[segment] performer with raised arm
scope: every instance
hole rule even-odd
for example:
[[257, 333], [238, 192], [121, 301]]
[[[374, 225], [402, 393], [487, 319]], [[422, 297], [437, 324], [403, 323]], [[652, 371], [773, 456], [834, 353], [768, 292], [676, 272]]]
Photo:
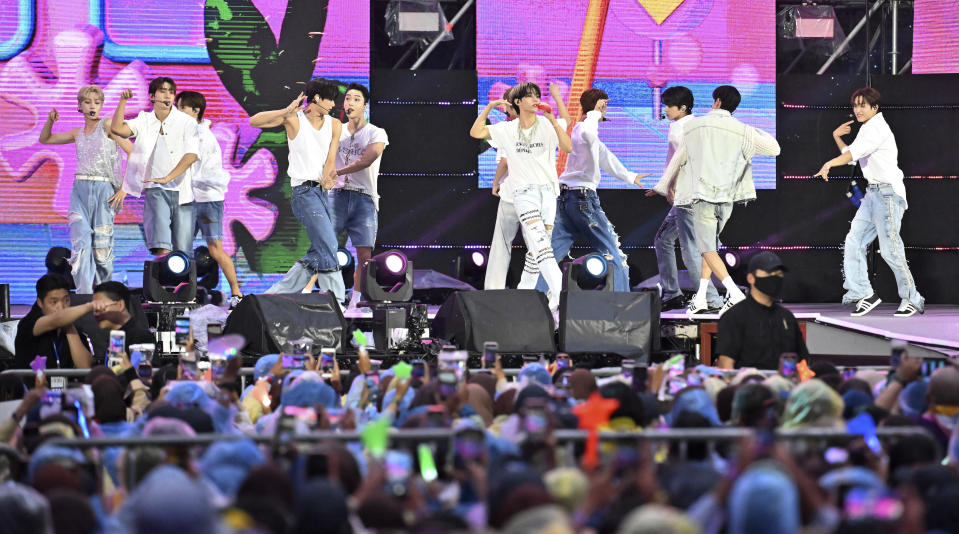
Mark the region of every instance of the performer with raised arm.
[[[497, 149], [497, 165], [491, 193], [500, 198], [487, 265], [484, 289], [504, 289], [510, 261], [513, 241], [520, 228], [520, 224], [513, 202], [513, 193], [512, 184], [508, 179], [508, 162], [504, 151]], [[524, 258], [524, 268], [517, 288], [522, 289], [531, 289], [536, 287], [539, 276], [539, 269], [528, 250]], [[557, 85], [550, 82], [548, 90], [557, 106], [558, 122], [569, 125], [570, 118]], [[519, 114], [510, 104], [501, 108], [509, 121], [515, 120]], [[504, 91], [503, 100], [512, 101], [509, 96], [516, 86]]]
[[[672, 187], [690, 186], [689, 192], [677, 189], [674, 201], [691, 205], [696, 242], [702, 256], [702, 269], [699, 289], [689, 305], [688, 314], [699, 314], [708, 311], [706, 294], [712, 272], [717, 274], [727, 291], [726, 299], [720, 314], [745, 299], [745, 295], [735, 284], [718, 254], [719, 236], [732, 212], [734, 204], [754, 200], [756, 196], [752, 175], [752, 157], [759, 155], [777, 156], [781, 149], [775, 138], [732, 117], [741, 100], [740, 94], [736, 88], [726, 85], [714, 89], [712, 110], [707, 115], [690, 119], [684, 129], [684, 144], [674, 156], [654, 191], [666, 197]], [[689, 173], [689, 179], [676, 181], [680, 173]]]
[[598, 127], [600, 120], [604, 119], [610, 98], [603, 90], [592, 88], [581, 93], [580, 104], [586, 116], [573, 127], [571, 138], [573, 150], [568, 158], [565, 171], [559, 178], [560, 194], [557, 200], [556, 221], [552, 234], [551, 242], [554, 253], [557, 257], [566, 256], [577, 237], [585, 238], [590, 247], [605, 257], [611, 264], [614, 275], [614, 290], [619, 291], [630, 291], [627, 258], [620, 248], [619, 237], [603, 211], [596, 190], [599, 183], [601, 169], [618, 179], [629, 184], [640, 185], [640, 179], [650, 174], [639, 175], [628, 170], [598, 137]]
[[191, 91], [181, 91], [174, 100], [178, 110], [192, 117], [198, 122], [199, 146], [199, 159], [191, 168], [194, 199], [195, 222], [193, 237], [199, 229], [207, 245], [210, 255], [217, 263], [224, 274], [231, 289], [230, 308], [237, 306], [243, 296], [239, 285], [233, 260], [224, 250], [222, 245], [223, 231], [224, 200], [230, 177], [229, 172], [223, 168], [222, 152], [219, 143], [211, 130], [211, 122], [203, 117], [206, 106], [206, 100], [202, 93]]
[[[378, 175], [382, 153], [389, 142], [386, 131], [366, 121], [365, 113], [369, 108], [370, 92], [365, 86], [352, 82], [347, 88], [344, 98], [344, 109], [348, 118], [347, 126], [342, 128], [339, 140], [339, 148], [336, 154], [337, 182], [330, 194], [330, 200], [336, 237], [346, 232], [356, 251], [357, 266], [362, 266], [371, 257], [378, 227], [379, 196], [377, 190]], [[360, 299], [360, 282], [363, 269], [355, 268], [354, 283], [348, 309], [355, 309]]]
[[80, 88], [77, 94], [78, 110], [84, 117], [84, 126], [61, 133], [52, 133], [52, 127], [59, 117], [57, 109], [51, 109], [38, 140], [43, 144], [61, 144], [76, 143], [77, 163], [68, 212], [72, 250], [71, 256], [72, 274], [79, 294], [92, 294], [95, 285], [112, 279], [114, 258], [114, 218], [116, 213], [111, 206], [110, 200], [119, 190], [122, 183], [122, 177], [118, 147], [129, 155], [133, 144], [128, 140], [117, 137], [110, 132], [109, 124], [100, 117], [104, 100], [103, 90], [96, 85], [87, 85]]
[[[675, 183], [666, 196], [668, 201], [672, 206], [658, 229], [654, 242], [662, 292], [662, 311], [685, 308], [686, 304], [680, 286], [675, 253], [676, 242], [678, 241], [685, 266], [691, 280], [695, 283], [700, 279], [702, 257], [697, 247], [695, 239], [693, 214], [689, 204], [682, 198], [677, 203], [674, 197], [678, 189], [687, 194], [692, 188], [687, 184], [677, 188]], [[694, 104], [693, 92], [683, 86], [675, 86], [666, 89], [662, 95], [663, 108], [666, 118], [672, 121], [669, 128], [666, 161], [667, 165], [683, 144], [685, 126], [693, 117], [692, 111]], [[714, 285], [710, 282], [707, 287], [706, 298], [708, 309], [718, 311], [722, 306], [723, 302]], [[689, 180], [689, 175], [681, 172], [676, 181]], [[648, 190], [646, 196], [656, 195], [655, 191]]]
[[[258, 113], [250, 118], [250, 125], [261, 129], [283, 126], [287, 134], [289, 149], [289, 173], [292, 189], [291, 202], [293, 213], [306, 229], [311, 245], [305, 256], [296, 262], [282, 280], [273, 285], [266, 293], [287, 293], [310, 292], [315, 282], [321, 289], [331, 291], [341, 303], [346, 293], [336, 255], [337, 243], [328, 195], [336, 180], [335, 159], [343, 123], [328, 116], [337, 94], [337, 86], [328, 80], [314, 79], [307, 83], [303, 93], [286, 108]], [[305, 100], [307, 105], [304, 111], [302, 104]]]
[[825, 163], [816, 175], [828, 181], [828, 172], [831, 167], [859, 162], [868, 185], [866, 193], [857, 211], [845, 240], [843, 266], [845, 278], [843, 304], [856, 303], [852, 316], [863, 316], [878, 306], [881, 300], [874, 292], [869, 279], [866, 256], [866, 248], [878, 237], [881, 256], [894, 274], [901, 302], [894, 316], [905, 317], [924, 312], [924, 298], [919, 293], [908, 266], [900, 233], [901, 221], [907, 205], [903, 171], [898, 167], [898, 150], [894, 135], [879, 108], [881, 96], [878, 90], [868, 87], [854, 91], [850, 99], [856, 121], [863, 123], [853, 143], [846, 145], [841, 137], [850, 133], [851, 120], [839, 126], [832, 134], [841, 154]]
[[175, 82], [169, 77], [157, 77], [149, 83], [149, 91], [154, 110], [140, 112], [137, 117], [128, 121], [124, 120], [126, 101], [132, 97], [132, 91], [125, 90], [113, 115], [111, 126], [112, 133], [123, 138], [137, 137], [128, 161], [123, 186], [110, 200], [115, 210], [119, 211], [126, 195], [144, 196], [143, 223], [147, 246], [153, 255], [161, 255], [174, 250], [181, 251], [192, 257], [192, 244], [194, 232], [193, 195], [188, 169], [198, 158], [198, 133], [196, 120], [176, 109], [173, 104], [176, 88]]
[[[514, 208], [520, 221], [525, 242], [549, 288], [548, 300], [550, 311], [558, 311], [560, 293], [562, 288], [561, 273], [553, 253], [550, 242], [556, 207], [555, 199], [558, 192], [558, 180], [555, 163], [557, 147], [568, 153], [572, 151], [571, 139], [565, 130], [565, 121], [558, 121], [548, 107], [544, 109], [545, 117], [538, 116], [541, 92], [535, 83], [525, 83], [518, 86], [511, 96], [511, 102], [500, 100], [489, 103], [471, 127], [470, 135], [478, 139], [490, 139], [492, 144], [506, 153], [514, 196]], [[493, 108], [502, 105], [512, 105], [519, 116], [518, 120], [487, 126], [486, 119]]]

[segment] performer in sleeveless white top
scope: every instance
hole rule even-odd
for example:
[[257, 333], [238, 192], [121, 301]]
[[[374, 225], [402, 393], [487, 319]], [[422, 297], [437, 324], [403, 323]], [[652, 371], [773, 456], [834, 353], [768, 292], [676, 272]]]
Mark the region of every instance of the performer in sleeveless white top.
[[[310, 246], [305, 256], [296, 262], [282, 280], [272, 286], [266, 293], [282, 293], [311, 292], [315, 281], [321, 290], [331, 291], [341, 303], [345, 296], [345, 289], [336, 255], [337, 243], [327, 194], [335, 182], [335, 158], [342, 126], [341, 122], [329, 116], [337, 93], [337, 86], [323, 78], [310, 81], [297, 99], [284, 109], [258, 113], [249, 120], [252, 127], [269, 128], [283, 125], [287, 134], [289, 150], [289, 173], [292, 189], [291, 201], [293, 213], [304, 226], [310, 239]], [[304, 100], [309, 102], [304, 111], [300, 106]]]

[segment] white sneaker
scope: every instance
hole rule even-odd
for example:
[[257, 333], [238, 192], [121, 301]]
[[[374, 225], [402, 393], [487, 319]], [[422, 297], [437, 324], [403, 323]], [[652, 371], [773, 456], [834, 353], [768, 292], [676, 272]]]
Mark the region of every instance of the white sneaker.
[[856, 308], [850, 315], [853, 317], [857, 317], [864, 316], [878, 306], [882, 302], [880, 298], [874, 294], [870, 295], [870, 296], [863, 298], [856, 302]]
[[231, 310], [237, 307], [240, 302], [242, 301], [243, 297], [243, 295], [232, 295], [228, 301], [229, 307]]
[[719, 312], [720, 317], [727, 311], [735, 305], [745, 300], [745, 296], [741, 293], [738, 295], [734, 294], [727, 297], [722, 307]]
[[701, 299], [694, 297], [689, 303], [687, 310], [687, 315], [694, 315], [707, 313], [709, 309], [707, 302], [705, 298]]
[[351, 297], [346, 309], [351, 310], [356, 309], [361, 299], [361, 293], [358, 291], [354, 291], [351, 293]]
[[909, 317], [917, 313], [922, 314], [924, 313], [924, 310], [920, 310], [910, 303], [908, 302], [903, 302], [894, 314], [894, 317], [898, 317], [902, 318]]

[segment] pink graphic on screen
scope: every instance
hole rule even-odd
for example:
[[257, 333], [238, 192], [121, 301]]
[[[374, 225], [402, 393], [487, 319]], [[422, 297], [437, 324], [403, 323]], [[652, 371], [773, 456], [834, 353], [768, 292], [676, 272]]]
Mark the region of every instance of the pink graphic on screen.
[[[706, 113], [711, 105], [711, 92], [717, 85], [732, 84], [741, 91], [743, 99], [736, 114], [739, 119], [775, 135], [775, 3], [759, 0], [675, 0], [671, 1], [633, 0], [609, 0], [604, 23], [586, 17], [590, 5], [602, 5], [606, 0], [575, 2], [544, 0], [532, 3], [479, 3], [477, 14], [477, 65], [481, 105], [501, 97], [505, 89], [521, 81], [532, 81], [541, 86], [547, 104], [553, 101], [545, 94], [548, 80], [555, 82], [567, 104], [577, 68], [592, 56], [592, 86], [605, 90], [611, 98], [607, 117], [611, 120], [600, 127], [600, 137], [631, 171], [660, 174], [665, 164], [667, 122], [660, 118], [659, 93], [673, 84], [688, 86], [696, 99], [695, 114]], [[755, 160], [754, 176], [759, 188], [775, 188], [775, 161], [768, 157]], [[489, 186], [495, 169], [492, 153], [480, 155], [480, 186]], [[602, 32], [598, 54], [586, 44], [596, 31]], [[604, 174], [600, 187], [623, 187], [627, 185]]]
[[959, 0], [921, 0], [914, 3], [914, 12], [912, 70], [913, 74], [932, 74], [959, 73], [959, 55], [955, 52], [959, 43]]

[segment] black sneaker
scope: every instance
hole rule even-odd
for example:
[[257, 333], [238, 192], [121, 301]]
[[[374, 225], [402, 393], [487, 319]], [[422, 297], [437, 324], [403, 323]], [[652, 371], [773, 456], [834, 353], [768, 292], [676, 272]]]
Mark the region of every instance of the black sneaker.
[[667, 311], [679, 309], [683, 309], [686, 307], [686, 303], [681, 295], [679, 295], [663, 301], [662, 306], [662, 311]]
[[870, 312], [882, 302], [880, 298], [877, 295], [873, 294], [856, 302], [856, 308], [850, 315], [853, 317], [858, 317], [863, 316]]
[[910, 303], [902, 303], [893, 316], [902, 318], [909, 317], [917, 313], [922, 314], [924, 313], [924, 310], [920, 310]]

